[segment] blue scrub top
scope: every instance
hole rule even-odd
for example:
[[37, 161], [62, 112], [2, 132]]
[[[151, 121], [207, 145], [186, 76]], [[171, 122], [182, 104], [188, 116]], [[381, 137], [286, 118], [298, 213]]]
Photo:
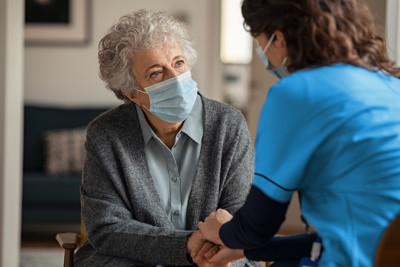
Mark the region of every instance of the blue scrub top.
[[376, 248], [384, 231], [390, 222], [400, 211], [400, 80], [377, 71], [375, 72], [349, 65], [338, 64], [331, 66], [295, 72], [271, 87], [267, 99], [261, 112], [256, 142], [256, 172], [254, 184], [272, 199], [282, 202], [289, 201], [294, 190], [300, 191], [303, 216], [316, 228], [323, 240], [324, 250], [319, 266], [373, 266]]

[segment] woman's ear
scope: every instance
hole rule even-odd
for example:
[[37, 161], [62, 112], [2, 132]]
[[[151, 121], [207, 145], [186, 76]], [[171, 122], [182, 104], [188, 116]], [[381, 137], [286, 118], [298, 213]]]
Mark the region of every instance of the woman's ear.
[[133, 102], [136, 104], [140, 107], [142, 105], [141, 101], [137, 98], [136, 99], [135, 94], [136, 93], [132, 92], [131, 93], [124, 95], [128, 98]]
[[278, 49], [285, 49], [285, 50], [287, 49], [286, 42], [284, 35], [282, 32], [283, 31], [278, 30], [276, 32], [275, 30], [276, 40], [275, 42], [274, 42]]

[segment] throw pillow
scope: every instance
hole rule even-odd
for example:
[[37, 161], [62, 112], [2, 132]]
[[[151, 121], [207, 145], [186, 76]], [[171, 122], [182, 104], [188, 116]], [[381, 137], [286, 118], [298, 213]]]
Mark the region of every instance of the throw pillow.
[[48, 174], [53, 175], [61, 175], [66, 174], [81, 173], [85, 154], [84, 144], [86, 135], [86, 128], [74, 128], [72, 129], [64, 129], [47, 131], [44, 133], [45, 151], [45, 169]]

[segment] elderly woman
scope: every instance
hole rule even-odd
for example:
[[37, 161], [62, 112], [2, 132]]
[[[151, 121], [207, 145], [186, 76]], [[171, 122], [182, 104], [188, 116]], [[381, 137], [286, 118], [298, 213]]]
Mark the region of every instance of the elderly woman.
[[[192, 79], [190, 70], [196, 59], [196, 54], [184, 25], [165, 13], [141, 10], [121, 18], [99, 43], [100, 76], [110, 90], [125, 103], [104, 113], [90, 123], [87, 130], [86, 155], [81, 192], [82, 216], [88, 235], [88, 241], [75, 255], [75, 266], [140, 266], [193, 265], [190, 257], [191, 249], [204, 242], [196, 230], [198, 221], [205, 220], [206, 216], [220, 207], [234, 213], [244, 203], [252, 181], [253, 171], [253, 152], [246, 123], [241, 113], [229, 106], [210, 100], [199, 94], [196, 82]], [[245, 261], [236, 261], [230, 266], [243, 266]], [[205, 262], [201, 266], [213, 266]], [[248, 266], [256, 264], [247, 261]]]

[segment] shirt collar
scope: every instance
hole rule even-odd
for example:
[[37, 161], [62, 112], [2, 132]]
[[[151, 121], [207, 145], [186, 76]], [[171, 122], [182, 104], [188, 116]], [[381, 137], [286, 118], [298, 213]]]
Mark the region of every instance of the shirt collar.
[[[194, 141], [199, 144], [201, 144], [203, 133], [203, 108], [202, 101], [200, 95], [197, 95], [195, 103], [191, 112], [186, 119], [182, 126], [180, 132], [184, 133]], [[146, 145], [152, 137], [158, 138], [148, 123], [142, 110], [139, 106], [135, 104], [144, 141]]]
[[191, 112], [186, 119], [180, 131], [184, 133], [188, 136], [194, 141], [199, 144], [201, 144], [203, 133], [203, 108], [202, 101], [200, 95], [197, 95], [197, 97], [195, 103]]

